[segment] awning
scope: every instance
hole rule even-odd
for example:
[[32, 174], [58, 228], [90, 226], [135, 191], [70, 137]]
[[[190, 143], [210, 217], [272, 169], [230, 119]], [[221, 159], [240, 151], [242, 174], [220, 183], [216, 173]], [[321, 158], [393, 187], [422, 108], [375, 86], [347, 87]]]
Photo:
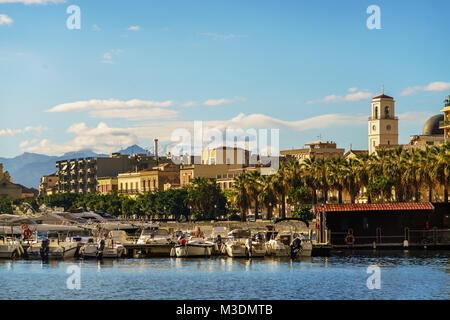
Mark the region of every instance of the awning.
[[[425, 202], [423, 203], [381, 203], [359, 204], [329, 204], [325, 205], [325, 213], [336, 212], [347, 212], [370, 211], [434, 211], [434, 206], [429, 202]], [[321, 206], [316, 206], [316, 212], [321, 211]]]

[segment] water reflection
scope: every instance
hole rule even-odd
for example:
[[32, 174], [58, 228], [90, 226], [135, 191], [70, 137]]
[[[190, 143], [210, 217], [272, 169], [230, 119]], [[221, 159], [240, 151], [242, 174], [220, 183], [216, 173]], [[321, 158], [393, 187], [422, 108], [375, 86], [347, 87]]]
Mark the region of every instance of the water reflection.
[[[448, 285], [449, 275], [448, 261], [449, 251], [422, 252], [406, 251], [369, 252], [356, 251], [349, 255], [343, 252], [327, 257], [304, 257], [294, 260], [287, 258], [256, 258], [252, 259], [224, 257], [198, 258], [172, 258], [126, 259], [119, 260], [107, 259], [101, 261], [93, 260], [43, 261], [35, 260], [0, 261], [0, 295], [16, 299], [95, 299], [99, 297], [106, 299], [180, 299], [177, 293], [182, 292], [190, 299], [268, 299], [273, 296], [279, 299], [449, 299]], [[78, 264], [82, 270], [82, 289], [78, 292], [71, 292], [64, 289], [67, 277], [66, 270], [70, 264]], [[382, 267], [382, 288], [378, 290], [368, 290], [366, 286], [367, 275], [366, 270], [371, 263]]]

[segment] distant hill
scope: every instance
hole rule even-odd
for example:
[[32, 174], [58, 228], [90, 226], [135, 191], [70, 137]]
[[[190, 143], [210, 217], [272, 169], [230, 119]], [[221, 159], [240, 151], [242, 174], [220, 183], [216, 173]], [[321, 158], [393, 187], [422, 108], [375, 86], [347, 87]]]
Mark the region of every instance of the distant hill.
[[150, 154], [145, 149], [137, 145], [133, 145], [128, 147], [125, 149], [121, 149], [123, 150], [118, 151], [119, 153], [128, 155], [139, 154]]
[[[91, 150], [81, 150], [74, 152], [69, 152], [60, 157], [56, 156], [51, 156], [27, 152], [13, 158], [0, 158], [0, 163], [4, 165], [4, 170], [9, 172], [15, 183], [20, 184], [29, 188], [38, 188], [39, 186], [40, 180], [43, 175], [48, 175], [56, 172], [56, 166], [55, 168], [56, 161], [93, 157], [107, 157], [108, 155], [95, 153]], [[117, 152], [130, 155], [134, 153], [147, 153], [144, 149], [136, 145], [134, 145]]]

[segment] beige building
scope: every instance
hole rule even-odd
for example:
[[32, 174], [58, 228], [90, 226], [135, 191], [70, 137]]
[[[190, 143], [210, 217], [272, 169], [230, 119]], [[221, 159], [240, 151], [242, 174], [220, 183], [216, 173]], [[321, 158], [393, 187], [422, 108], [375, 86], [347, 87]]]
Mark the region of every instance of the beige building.
[[438, 146], [444, 143], [444, 130], [439, 127], [439, 123], [444, 120], [444, 115], [440, 114], [437, 114], [428, 119], [425, 123], [422, 131], [422, 135], [416, 135], [410, 136], [410, 141], [409, 145], [415, 147], [424, 148], [427, 146]]
[[368, 121], [368, 137], [369, 155], [375, 152], [377, 147], [389, 147], [398, 145], [398, 119], [395, 115], [395, 102], [393, 98], [384, 94], [382, 94], [373, 98], [371, 107], [372, 109], [372, 114]]
[[214, 149], [203, 150], [201, 158], [201, 164], [206, 165], [216, 165], [227, 164], [231, 165], [235, 164], [244, 165], [249, 165], [250, 157], [250, 151], [241, 148], [237, 148], [227, 147], [223, 146], [223, 147], [214, 148]]
[[168, 163], [164, 163], [151, 169], [135, 172], [122, 173], [117, 176], [118, 190], [120, 193], [127, 194], [135, 194], [148, 192], [152, 192], [157, 190], [164, 191], [168, 184], [178, 185], [179, 181], [179, 166]]
[[55, 194], [57, 191], [57, 187], [58, 177], [55, 172], [55, 174], [47, 175], [42, 177], [41, 180], [39, 187], [39, 196], [43, 196]]
[[216, 179], [219, 177], [221, 178], [225, 175], [229, 174], [230, 170], [239, 169], [243, 170], [244, 166], [236, 164], [232, 165], [222, 164], [211, 165], [196, 164], [192, 165], [184, 165], [180, 167], [179, 179], [180, 181], [180, 186], [183, 187], [187, 185], [195, 178], [199, 178]]
[[449, 95], [444, 102], [444, 108], [440, 111], [444, 113], [444, 117], [439, 123], [439, 128], [444, 130], [443, 134], [444, 136], [445, 141], [449, 141], [450, 139], [450, 95]]
[[216, 179], [216, 183], [220, 186], [221, 190], [224, 190], [233, 188], [234, 183], [234, 179], [238, 177], [240, 174], [255, 170], [261, 172], [262, 167], [244, 167], [246, 168], [229, 169], [226, 173], [217, 175]]
[[17, 199], [22, 197], [22, 186], [13, 183], [13, 179], [11, 177], [8, 172], [3, 172], [3, 164], [0, 163], [0, 198]]
[[328, 157], [343, 156], [345, 149], [341, 148], [337, 148], [336, 143], [331, 141], [324, 142], [320, 141], [315, 141], [317, 142], [312, 142], [305, 145], [309, 148], [285, 150], [280, 151], [280, 154], [285, 157], [291, 157], [296, 159], [300, 162], [302, 162], [306, 159], [310, 158], [313, 156], [317, 158], [324, 157]]

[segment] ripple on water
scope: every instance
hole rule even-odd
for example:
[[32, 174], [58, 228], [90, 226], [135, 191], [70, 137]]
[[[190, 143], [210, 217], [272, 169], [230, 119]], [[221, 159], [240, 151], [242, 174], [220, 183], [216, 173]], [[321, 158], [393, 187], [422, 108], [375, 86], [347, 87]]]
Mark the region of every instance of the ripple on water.
[[[198, 259], [134, 259], [95, 261], [53, 261], [47, 264], [36, 261], [0, 261], [0, 298], [5, 299], [234, 299], [238, 300], [247, 299], [449, 299], [449, 284], [448, 251], [428, 252], [369, 252], [339, 253], [330, 257], [314, 257], [292, 262], [288, 259], [255, 259], [251, 260], [224, 258]], [[68, 276], [67, 267], [75, 264], [81, 268], [81, 290], [68, 290], [66, 283]], [[366, 285], [367, 278], [371, 275], [366, 272], [369, 265], [379, 265], [381, 272], [381, 290], [369, 290]]]

